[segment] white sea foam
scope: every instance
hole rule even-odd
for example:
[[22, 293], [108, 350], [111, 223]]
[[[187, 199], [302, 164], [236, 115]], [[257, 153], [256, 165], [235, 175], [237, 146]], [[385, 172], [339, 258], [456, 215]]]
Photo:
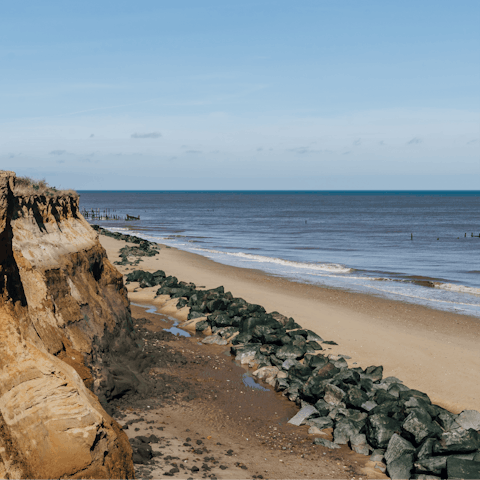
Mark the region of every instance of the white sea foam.
[[192, 250], [205, 252], [235, 257], [254, 262], [265, 263], [270, 263], [288, 267], [298, 268], [312, 270], [316, 270], [336, 273], [339, 274], [351, 273], [352, 269], [339, 264], [331, 263], [311, 263], [290, 261], [279, 258], [271, 257], [240, 252], [225, 252], [211, 249], [193, 248]]
[[448, 283], [443, 283], [437, 282], [434, 284], [435, 288], [436, 288], [453, 292], [460, 293], [466, 293], [468, 294], [480, 296], [480, 288], [469, 287], [461, 285], [459, 285]]

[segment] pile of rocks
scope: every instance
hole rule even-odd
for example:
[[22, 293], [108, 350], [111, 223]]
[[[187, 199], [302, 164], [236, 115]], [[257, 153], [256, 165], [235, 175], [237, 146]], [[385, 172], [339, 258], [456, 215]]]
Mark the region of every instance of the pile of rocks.
[[137, 266], [142, 261], [141, 257], [150, 257], [159, 254], [159, 248], [157, 244], [140, 238], [135, 236], [122, 234], [118, 232], [112, 232], [97, 225], [91, 225], [94, 230], [103, 235], [111, 237], [120, 240], [127, 241], [127, 242], [136, 244], [139, 246], [126, 246], [120, 249], [120, 255], [123, 260], [114, 262], [117, 265], [128, 265]]
[[275, 312], [267, 313], [262, 306], [248, 303], [243, 298], [236, 298], [222, 287], [208, 290], [197, 290], [194, 284], [181, 282], [175, 277], [167, 277], [162, 270], [154, 273], [135, 271], [127, 275], [127, 281], [140, 281], [140, 286], [160, 285], [156, 295], [168, 295], [173, 298], [179, 298], [178, 307], [188, 306], [190, 310], [188, 317], [198, 330], [213, 334], [205, 341], [222, 345], [231, 344], [231, 351], [237, 361], [257, 368], [255, 374], [301, 407], [298, 424], [305, 422], [311, 427], [311, 433], [318, 433], [327, 428], [333, 428], [333, 443], [319, 437], [314, 442], [333, 449], [345, 443], [358, 453], [372, 456], [372, 460], [384, 463], [391, 478], [480, 478], [480, 413], [472, 410], [456, 415], [432, 403], [427, 394], [407, 387], [396, 377], [383, 378], [383, 366], [349, 368], [344, 355], [324, 355], [322, 344], [335, 344], [323, 339], [311, 330], [304, 329], [293, 320]]

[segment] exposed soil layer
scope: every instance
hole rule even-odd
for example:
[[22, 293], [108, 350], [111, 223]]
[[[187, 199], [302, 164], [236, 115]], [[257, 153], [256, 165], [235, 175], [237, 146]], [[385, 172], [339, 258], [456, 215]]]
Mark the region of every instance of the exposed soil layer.
[[334, 451], [313, 444], [314, 435], [309, 435], [307, 426], [294, 427], [286, 422], [298, 412], [297, 406], [264, 384], [245, 383], [245, 376], [250, 374], [247, 369], [235, 364], [226, 347], [200, 344], [199, 340], [204, 337], [179, 337], [161, 330], [170, 326], [168, 318], [162, 315], [150, 314], [140, 307], [132, 306], [135, 334], [144, 351], [155, 356], [156, 361], [142, 373], [150, 387], [141, 393], [130, 392], [121, 398], [110, 402], [117, 420], [122, 424], [132, 444], [137, 478], [158, 478], [163, 475], [184, 478], [365, 478], [386, 478], [367, 457], [354, 453], [346, 446]]

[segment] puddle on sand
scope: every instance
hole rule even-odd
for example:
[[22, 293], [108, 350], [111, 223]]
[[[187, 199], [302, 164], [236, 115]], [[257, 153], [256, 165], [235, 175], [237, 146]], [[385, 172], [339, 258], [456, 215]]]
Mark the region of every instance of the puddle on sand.
[[269, 389], [264, 387], [257, 383], [253, 377], [248, 373], [244, 373], [242, 376], [242, 380], [245, 386], [262, 391], [270, 392], [270, 390]]
[[138, 307], [145, 309], [146, 313], [154, 314], [162, 317], [162, 320], [166, 322], [168, 321], [173, 323], [172, 327], [163, 329], [164, 331], [172, 333], [172, 334], [187, 337], [191, 337], [190, 333], [184, 330], [177, 328], [179, 321], [174, 318], [175, 317], [168, 316], [158, 312], [157, 311], [156, 307], [152, 306], [148, 306], [140, 304], [132, 303], [131, 304]]

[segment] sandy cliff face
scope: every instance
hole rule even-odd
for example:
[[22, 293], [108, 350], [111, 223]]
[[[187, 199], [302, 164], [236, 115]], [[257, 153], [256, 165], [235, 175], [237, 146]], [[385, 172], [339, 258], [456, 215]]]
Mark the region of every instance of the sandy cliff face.
[[128, 303], [121, 276], [108, 261], [95, 233], [78, 212], [78, 199], [70, 196], [16, 198], [12, 192], [15, 178], [13, 172], [0, 172], [0, 478], [134, 478], [131, 449], [125, 434], [103, 409], [97, 398], [85, 385], [92, 386], [93, 380], [85, 363], [92, 350], [92, 341], [120, 324], [130, 322]]

